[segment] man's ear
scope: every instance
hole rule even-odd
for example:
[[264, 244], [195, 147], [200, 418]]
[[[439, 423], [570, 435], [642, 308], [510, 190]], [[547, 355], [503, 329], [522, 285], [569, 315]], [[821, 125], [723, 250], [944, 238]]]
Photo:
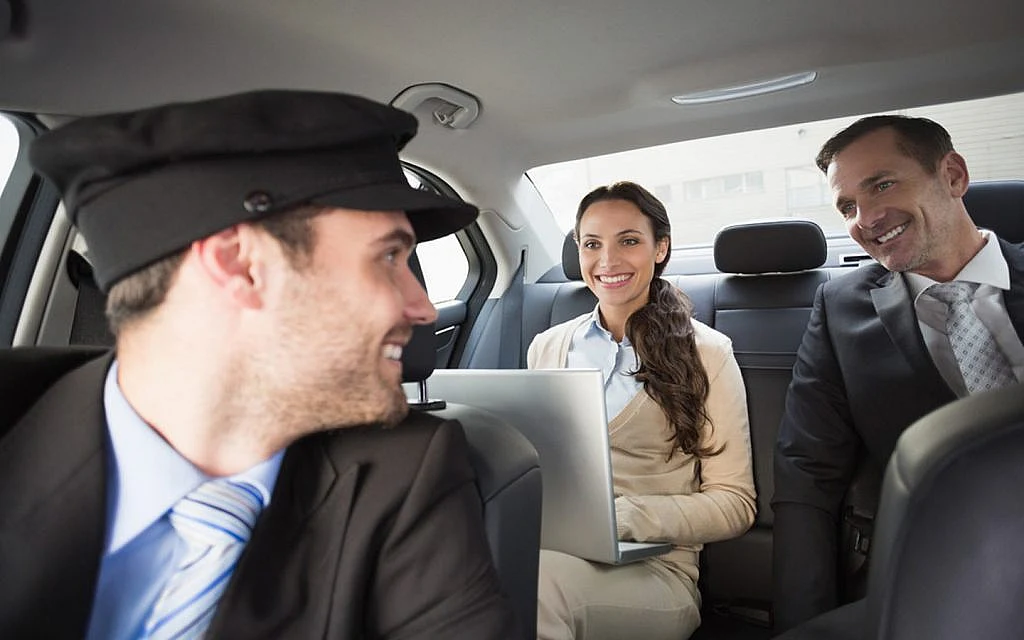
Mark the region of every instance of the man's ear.
[[260, 308], [263, 303], [263, 293], [265, 287], [262, 240], [251, 225], [236, 225], [210, 236], [193, 242], [190, 249], [198, 267], [211, 284], [236, 304], [245, 308]]
[[947, 154], [940, 163], [940, 169], [945, 184], [948, 184], [952, 197], [957, 198], [961, 197], [966, 193], [969, 183], [969, 175], [965, 159], [954, 151]]

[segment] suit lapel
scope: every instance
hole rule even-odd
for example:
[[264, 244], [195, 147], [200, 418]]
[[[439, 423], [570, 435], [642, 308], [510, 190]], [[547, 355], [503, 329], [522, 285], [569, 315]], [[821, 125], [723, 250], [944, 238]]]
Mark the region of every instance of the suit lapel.
[[337, 470], [325, 449], [324, 434], [306, 438], [289, 447], [281, 468], [270, 505], [261, 517], [219, 606], [210, 630], [211, 637], [322, 637], [329, 622], [335, 578], [359, 478], [359, 464]]
[[930, 388], [948, 394], [950, 390], [931, 358], [921, 335], [912, 301], [903, 278], [888, 272], [877, 281], [878, 287], [870, 291], [875, 310], [893, 344], [917, 375], [920, 382]]
[[106, 482], [105, 423], [102, 398], [103, 381], [112, 357], [108, 356], [93, 361], [65, 376], [52, 386], [0, 442], [0, 471], [4, 478], [0, 491], [0, 502], [5, 506], [0, 521], [0, 613], [6, 628], [20, 628], [37, 637], [80, 637], [85, 636], [103, 549], [106, 514]]
[[1024, 245], [1013, 245], [1001, 240], [1000, 242], [1003, 253], [1007, 261], [1010, 273], [1010, 290], [1005, 293], [1004, 300], [1010, 320], [1022, 342], [1024, 342]]

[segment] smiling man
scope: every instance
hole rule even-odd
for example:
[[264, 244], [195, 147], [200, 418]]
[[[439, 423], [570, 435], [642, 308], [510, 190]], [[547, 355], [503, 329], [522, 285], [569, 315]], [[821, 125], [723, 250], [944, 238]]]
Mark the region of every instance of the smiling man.
[[13, 393], [33, 400], [13, 423], [0, 428], [0, 637], [104, 638], [506, 638], [513, 622], [490, 560], [477, 492], [460, 426], [427, 417], [391, 429], [409, 410], [401, 390], [401, 355], [415, 325], [433, 322], [437, 314], [407, 263], [416, 243], [454, 232], [476, 218], [475, 206], [409, 188], [396, 153], [416, 134], [415, 117], [352, 95], [267, 91], [79, 120], [39, 138], [31, 148], [32, 163], [61, 189], [67, 210], [87, 242], [98, 285], [108, 294], [107, 314], [117, 341], [113, 355], [17, 350], [0, 354], [0, 369], [24, 371]]
[[[877, 115], [860, 120], [827, 141], [816, 161], [826, 174], [837, 211], [844, 218], [850, 235], [877, 262], [831, 281], [820, 287], [793, 373], [775, 455], [774, 589], [776, 630], [782, 630], [837, 606], [848, 567], [837, 558], [853, 558], [868, 549], [870, 525], [883, 471], [901, 432], [922, 416], [961, 396], [1007, 385], [1024, 378], [1024, 247], [1003, 242], [991, 232], [975, 228], [962, 201], [970, 180], [965, 159], [955, 151], [946, 129], [927, 119]], [[855, 524], [854, 549], [843, 548], [838, 535], [841, 516]], [[840, 513], [856, 474], [860, 490], [857, 511]]]

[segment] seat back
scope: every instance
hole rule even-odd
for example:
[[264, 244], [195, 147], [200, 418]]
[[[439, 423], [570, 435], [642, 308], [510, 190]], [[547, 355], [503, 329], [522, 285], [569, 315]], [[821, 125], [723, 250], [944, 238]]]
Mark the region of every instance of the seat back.
[[868, 623], [877, 626], [878, 640], [989, 638], [1019, 638], [1024, 630], [1024, 570], [1020, 567], [1024, 551], [1024, 502], [1017, 493], [1024, 484], [1024, 385], [1018, 385], [961, 399], [922, 418], [903, 433], [886, 470], [873, 542], [867, 601]]
[[977, 226], [991, 230], [999, 237], [1011, 243], [1024, 243], [1024, 180], [1001, 180], [997, 181], [972, 182], [963, 198], [966, 209]]
[[714, 244], [715, 265], [722, 272], [714, 291], [714, 328], [730, 337], [745, 386], [758, 510], [754, 526], [740, 538], [706, 545], [703, 556], [702, 579], [704, 593], [711, 606], [769, 625], [772, 594], [772, 534], [773, 454], [796, 353], [804, 333], [818, 286], [829, 278], [829, 272], [819, 269], [827, 257], [824, 234], [816, 224], [798, 219], [733, 225], [719, 232]]
[[537, 452], [520, 432], [502, 419], [481, 409], [430, 398], [428, 378], [434, 370], [436, 337], [433, 326], [424, 325], [415, 328], [411, 341], [403, 350], [403, 381], [419, 384], [422, 400], [410, 403], [412, 410], [406, 420], [417, 420], [419, 412], [427, 412], [439, 418], [457, 420], [461, 423], [469, 445], [469, 458], [476, 475], [482, 504], [485, 529], [493, 561], [503, 588], [517, 614], [523, 639], [530, 640], [536, 637], [537, 592], [542, 504], [541, 474]]

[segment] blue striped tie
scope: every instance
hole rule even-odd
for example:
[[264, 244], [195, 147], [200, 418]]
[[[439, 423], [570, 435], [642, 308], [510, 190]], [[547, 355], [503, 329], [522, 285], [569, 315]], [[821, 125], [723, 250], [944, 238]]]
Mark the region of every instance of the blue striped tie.
[[202, 638], [214, 615], [220, 597], [227, 585], [263, 505], [262, 493], [251, 484], [218, 479], [206, 483], [180, 500], [169, 513], [169, 519], [178, 534], [187, 542], [188, 548], [183, 560], [165, 586], [146, 622], [144, 635], [155, 640]]

